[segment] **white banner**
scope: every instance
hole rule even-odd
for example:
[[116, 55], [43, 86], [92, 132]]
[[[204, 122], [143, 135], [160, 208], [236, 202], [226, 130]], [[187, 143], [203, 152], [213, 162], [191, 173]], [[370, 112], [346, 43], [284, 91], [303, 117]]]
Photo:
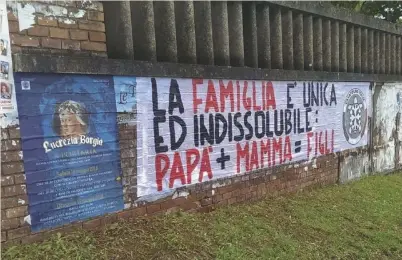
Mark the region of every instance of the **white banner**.
[[371, 107], [370, 83], [324, 82], [284, 82], [190, 79], [150, 78], [137, 78], [137, 171], [138, 196], [157, 193], [186, 185], [243, 173], [259, 169], [311, 159], [326, 154], [366, 145], [368, 141], [368, 117]]

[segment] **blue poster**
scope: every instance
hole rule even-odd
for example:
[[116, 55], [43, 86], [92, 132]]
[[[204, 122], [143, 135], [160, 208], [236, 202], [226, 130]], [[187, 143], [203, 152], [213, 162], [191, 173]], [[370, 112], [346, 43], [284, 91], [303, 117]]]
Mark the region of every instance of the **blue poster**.
[[112, 76], [101, 76], [53, 74], [15, 73], [15, 84], [20, 123], [24, 162], [26, 176], [30, 218], [33, 232], [124, 209], [116, 116], [116, 102]]

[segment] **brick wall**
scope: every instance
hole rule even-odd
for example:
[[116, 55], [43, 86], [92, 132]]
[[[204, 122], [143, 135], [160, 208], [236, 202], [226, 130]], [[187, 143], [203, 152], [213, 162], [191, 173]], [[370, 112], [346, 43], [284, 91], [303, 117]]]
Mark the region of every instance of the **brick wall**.
[[[25, 52], [32, 53], [36, 52], [65, 55], [96, 56], [107, 56], [106, 51], [106, 41], [104, 20], [103, 5], [99, 2], [65, 1], [43, 1], [37, 2], [12, 2], [8, 3], [8, 15], [11, 45], [13, 53]], [[31, 27], [26, 29], [20, 27], [19, 25], [22, 20], [24, 24], [33, 22]], [[34, 18], [28, 18], [30, 13]], [[31, 10], [35, 10], [34, 14]]]
[[256, 200], [269, 196], [274, 196], [298, 191], [310, 187], [333, 184], [338, 181], [338, 167], [339, 159], [336, 154], [320, 157], [311, 162], [299, 163], [255, 171], [247, 174], [198, 184], [180, 188], [171, 196], [151, 202], [138, 202], [136, 192], [136, 127], [125, 124], [119, 124], [119, 132], [123, 177], [125, 210], [112, 214], [74, 223], [57, 228], [36, 233], [31, 233], [30, 227], [24, 220], [28, 213], [27, 208], [28, 201], [24, 181], [22, 155], [20, 143], [19, 128], [2, 129], [2, 169], [1, 187], [2, 245], [6, 247], [21, 243], [28, 243], [41, 241], [58, 232], [66, 233], [79, 229], [92, 230], [121, 219], [128, 219], [143, 216], [151, 216], [159, 214], [165, 214], [181, 210], [192, 212], [209, 212], [221, 206]]
[[[9, 1], [7, 5], [10, 37], [12, 53], [40, 53], [56, 55], [95, 56], [106, 56], [106, 42], [103, 7], [101, 2], [91, 1], [38, 1], [32, 2], [20, 1]], [[1, 241], [3, 245], [33, 241], [37, 238], [42, 238], [43, 234], [30, 235], [30, 227], [26, 220], [28, 213], [28, 198], [26, 192], [25, 178], [19, 128], [15, 126], [1, 130]], [[25, 29], [19, 27], [21, 22], [25, 23], [30, 20], [32, 25]], [[49, 230], [46, 234], [52, 234]], [[70, 228], [75, 227], [71, 224]], [[28, 19], [30, 15], [34, 16]]]
[[122, 184], [123, 182], [124, 199], [125, 207], [131, 207], [134, 201], [137, 197], [136, 192], [137, 187], [136, 176], [136, 170], [137, 165], [136, 160], [136, 144], [137, 140], [136, 131], [136, 126], [131, 125], [127, 124], [119, 124], [119, 141], [121, 157], [121, 164], [123, 176]]
[[260, 199], [266, 196], [274, 196], [298, 191], [308, 187], [332, 184], [337, 182], [340, 162], [341, 158], [334, 154], [320, 157], [310, 162], [303, 162], [255, 171], [247, 174], [197, 184], [177, 189], [174, 194], [152, 202], [142, 201], [136, 194], [137, 187], [136, 156], [136, 126], [128, 124], [119, 124], [119, 140], [124, 194], [125, 210], [115, 213], [66, 225], [49, 230], [33, 233], [27, 221], [29, 203], [26, 192], [23, 159], [20, 136], [20, 131], [18, 127], [11, 127], [1, 130], [1, 236], [2, 246], [8, 246], [21, 243], [28, 243], [40, 241], [58, 232], [64, 233], [79, 229], [94, 229], [121, 219], [128, 219], [140, 216], [149, 216], [174, 212], [180, 210], [195, 212], [209, 212], [220, 206]]
[[[139, 216], [150, 216], [158, 214], [163, 214], [179, 210], [199, 212], [209, 212], [220, 206], [259, 199], [265, 196], [274, 196], [303, 189], [307, 187], [336, 183], [338, 179], [338, 164], [339, 158], [334, 155], [322, 157], [313, 162], [296, 164], [261, 170], [244, 175], [194, 185], [178, 189], [175, 194], [153, 202], [138, 201], [136, 174], [136, 127], [128, 124], [119, 124], [119, 138], [123, 179], [125, 210], [112, 214], [67, 225], [38, 233], [32, 233], [27, 219], [29, 202], [27, 198], [19, 128], [16, 126], [1, 130], [1, 241], [3, 246], [40, 241], [58, 232], [69, 232], [76, 229], [92, 229], [97, 228], [120, 219], [127, 219]], [[102, 4], [97, 2], [51, 2], [34, 2], [35, 9], [34, 25], [21, 31], [19, 27], [17, 7], [14, 1], [10, 3], [8, 16], [13, 52], [37, 52], [51, 54], [86, 55], [106, 56], [105, 30]], [[55, 10], [53, 15], [49, 14], [49, 10]]]
[[14, 128], [2, 129], [1, 134], [1, 217], [1, 241], [18, 239], [28, 235], [30, 230], [28, 223], [26, 223], [24, 219], [28, 214], [28, 198], [26, 192], [24, 169], [19, 129], [12, 127]]

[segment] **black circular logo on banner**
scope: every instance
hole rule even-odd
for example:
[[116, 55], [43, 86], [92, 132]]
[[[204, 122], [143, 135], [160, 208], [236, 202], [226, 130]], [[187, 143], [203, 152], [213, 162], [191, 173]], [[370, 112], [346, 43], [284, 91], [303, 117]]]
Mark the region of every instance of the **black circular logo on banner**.
[[353, 145], [357, 144], [363, 136], [365, 132], [367, 121], [367, 106], [364, 94], [360, 89], [355, 88], [350, 90], [346, 97], [343, 108], [343, 129], [345, 137], [348, 142]]

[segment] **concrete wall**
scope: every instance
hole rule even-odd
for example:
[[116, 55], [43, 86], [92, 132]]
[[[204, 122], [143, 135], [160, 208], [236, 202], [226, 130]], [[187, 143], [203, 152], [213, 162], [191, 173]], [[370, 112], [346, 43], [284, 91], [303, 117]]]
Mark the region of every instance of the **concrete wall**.
[[344, 9], [336, 8], [329, 3], [268, 1], [251, 4], [234, 4], [226, 1], [197, 3], [189, 2], [184, 3], [171, 1], [163, 3], [149, 1], [128, 3], [124, 2], [70, 1], [37, 1], [29, 3], [14, 1], [8, 1], [10, 30], [14, 52], [35, 53], [50, 53], [58, 55], [87, 55], [134, 60], [216, 65], [273, 69], [361, 73], [372, 74], [402, 75], [402, 30], [400, 26], [369, 17]]
[[204, 64], [224, 66], [293, 70], [305, 70], [375, 74], [402, 75], [401, 26], [359, 14], [349, 10], [336, 8], [329, 3], [308, 2], [270, 1], [236, 4], [224, 1], [205, 1], [201, 3], [168, 1], [164, 3], [155, 2], [111, 3], [106, 3], [105, 15], [117, 18], [106, 20], [106, 27], [114, 29], [106, 31], [108, 38], [122, 40], [109, 42], [109, 58], [132, 59], [137, 60]]
[[373, 153], [372, 157], [373, 169], [374, 172], [385, 172], [400, 169], [401, 158], [400, 149], [401, 149], [400, 145], [402, 134], [400, 129], [401, 127], [401, 123], [400, 119], [402, 87], [401, 83], [386, 83], [376, 85], [373, 96], [374, 106], [373, 137]]
[[400, 82], [395, 82], [391, 83], [373, 83], [372, 93], [373, 97], [371, 124], [371, 142], [367, 149], [360, 149], [341, 154], [340, 169], [340, 174], [339, 179], [342, 183], [371, 174], [389, 173], [401, 169], [401, 139], [402, 141], [400, 114], [402, 102], [402, 86]]
[[361, 178], [368, 175], [372, 173], [371, 168], [371, 164], [370, 155], [368, 149], [358, 149], [345, 152], [340, 154], [339, 165], [339, 183], [345, 183], [349, 181]]

